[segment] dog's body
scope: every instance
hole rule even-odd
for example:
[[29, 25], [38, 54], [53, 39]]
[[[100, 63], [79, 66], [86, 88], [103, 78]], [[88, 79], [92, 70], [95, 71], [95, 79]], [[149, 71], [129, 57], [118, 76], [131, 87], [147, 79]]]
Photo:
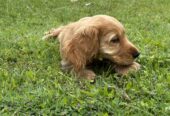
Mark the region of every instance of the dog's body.
[[48, 39], [50, 37], [58, 37], [60, 44], [60, 51], [62, 59], [61, 63], [64, 70], [72, 70], [76, 73], [78, 77], [85, 77], [88, 79], [93, 79], [95, 78], [95, 74], [92, 70], [86, 69], [86, 65], [94, 59], [100, 57], [108, 59], [114, 62], [115, 64], [115, 70], [118, 74], [122, 74], [124, 75], [128, 73], [131, 69], [135, 70], [139, 70], [140, 65], [134, 61], [137, 56], [138, 58], [139, 54], [139, 53], [137, 49], [127, 38], [125, 34], [125, 31], [123, 26], [119, 21], [112, 17], [104, 15], [95, 15], [97, 16], [83, 18], [76, 22], [71, 23], [65, 26], [60, 27], [56, 29], [54, 29], [48, 32], [44, 38], [44, 39]]

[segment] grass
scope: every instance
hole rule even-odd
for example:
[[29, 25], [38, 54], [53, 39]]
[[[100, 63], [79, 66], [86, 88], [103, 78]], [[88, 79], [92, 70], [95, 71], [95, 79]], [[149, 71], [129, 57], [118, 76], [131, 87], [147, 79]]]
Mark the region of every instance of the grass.
[[[13, 115], [92, 115], [106, 116], [111, 115], [133, 115], [142, 116], [163, 115], [165, 116], [170, 115], [170, 51], [169, 47], [170, 43], [170, 0], [129, 0], [78, 0], [78, 2], [70, 2], [70, 0], [0, 0], [0, 93], [0, 115], [4, 116]], [[105, 68], [107, 67], [99, 68], [96, 65], [97, 80], [95, 84], [91, 84], [87, 81], [77, 81], [72, 75], [63, 73], [60, 69], [60, 57], [58, 49], [59, 45], [57, 41], [43, 42], [41, 38], [46, 30], [77, 20], [82, 17], [95, 15], [96, 14], [105, 14], [113, 16], [120, 20], [124, 24], [129, 38], [141, 51], [141, 55], [138, 61], [142, 65], [142, 69], [135, 74], [130, 74], [126, 77], [116, 77], [118, 76]], [[89, 5], [86, 3], [92, 3]]]

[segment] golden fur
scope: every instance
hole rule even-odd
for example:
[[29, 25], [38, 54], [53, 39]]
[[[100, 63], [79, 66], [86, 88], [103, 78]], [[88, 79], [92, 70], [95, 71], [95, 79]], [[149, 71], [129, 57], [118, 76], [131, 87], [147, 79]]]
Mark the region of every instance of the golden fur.
[[140, 66], [139, 64], [135, 62], [135, 58], [139, 56], [139, 53], [137, 48], [128, 40], [126, 35], [125, 34], [125, 30], [123, 26], [119, 21], [112, 17], [104, 15], [95, 15], [97, 16], [83, 18], [78, 21], [69, 24], [55, 29], [53, 29], [47, 33], [46, 34], [43, 39], [47, 39], [50, 37], [58, 37], [60, 44], [60, 51], [62, 59], [61, 63], [64, 70], [68, 70], [68, 71], [72, 70], [76, 73], [78, 77], [84, 77], [88, 79], [93, 79], [95, 78], [95, 74], [92, 70], [86, 69], [86, 65], [92, 61], [94, 59], [101, 58], [105, 58], [110, 60], [114, 62], [115, 64], [115, 71], [119, 74], [125, 75], [131, 70], [137, 70], [141, 67]]

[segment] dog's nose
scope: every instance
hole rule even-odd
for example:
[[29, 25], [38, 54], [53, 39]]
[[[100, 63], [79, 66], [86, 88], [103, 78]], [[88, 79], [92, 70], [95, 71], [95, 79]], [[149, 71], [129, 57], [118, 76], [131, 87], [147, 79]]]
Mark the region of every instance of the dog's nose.
[[139, 52], [136, 52], [132, 54], [133, 58], [137, 58], [140, 54]]

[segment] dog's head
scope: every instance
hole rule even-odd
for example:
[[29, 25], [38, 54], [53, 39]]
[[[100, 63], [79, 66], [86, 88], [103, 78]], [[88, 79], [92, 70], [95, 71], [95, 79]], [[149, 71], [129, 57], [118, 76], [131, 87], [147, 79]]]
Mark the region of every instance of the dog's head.
[[133, 63], [136, 57], [137, 58], [140, 54], [137, 48], [130, 42], [125, 34], [125, 30], [123, 26], [119, 21], [112, 17], [105, 16], [101, 21], [102, 23], [98, 25], [100, 32], [99, 40], [100, 42], [100, 55], [105, 58], [107, 58], [119, 65], [129, 65]]

